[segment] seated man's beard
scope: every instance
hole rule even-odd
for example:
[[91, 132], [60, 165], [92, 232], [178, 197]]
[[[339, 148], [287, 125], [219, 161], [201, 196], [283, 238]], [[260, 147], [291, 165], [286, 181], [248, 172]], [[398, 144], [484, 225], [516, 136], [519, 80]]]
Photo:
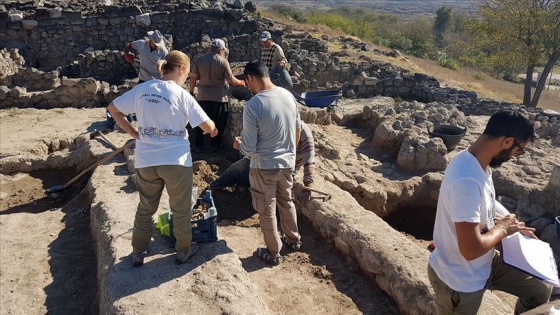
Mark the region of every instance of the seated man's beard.
[[493, 157], [489, 164], [490, 167], [495, 168], [499, 167], [500, 166], [505, 162], [509, 160], [513, 157], [512, 153], [514, 146], [511, 147], [513, 148], [508, 149], [504, 149], [500, 151], [497, 155]]

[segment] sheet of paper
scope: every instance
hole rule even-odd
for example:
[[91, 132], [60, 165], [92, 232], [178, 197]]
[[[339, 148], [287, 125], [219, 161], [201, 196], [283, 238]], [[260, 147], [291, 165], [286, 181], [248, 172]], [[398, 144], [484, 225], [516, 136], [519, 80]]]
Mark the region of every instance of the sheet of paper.
[[540, 240], [527, 237], [519, 233], [516, 233], [507, 237], [502, 240], [502, 255], [504, 262], [512, 266], [520, 269], [535, 277], [550, 283], [556, 286], [560, 286], [560, 281], [558, 277], [558, 271], [552, 250], [549, 244]]

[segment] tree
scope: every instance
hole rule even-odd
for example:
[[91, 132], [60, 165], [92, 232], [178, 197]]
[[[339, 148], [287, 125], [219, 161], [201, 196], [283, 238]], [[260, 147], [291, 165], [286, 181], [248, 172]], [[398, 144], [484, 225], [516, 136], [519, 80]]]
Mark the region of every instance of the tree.
[[[543, 89], [546, 78], [559, 57], [560, 43], [560, 0], [479, 0], [480, 4], [478, 10], [479, 19], [471, 30], [471, 34], [474, 40], [484, 52], [493, 58], [501, 59], [501, 62], [508, 62], [523, 61], [526, 66], [526, 76], [523, 103], [528, 106], [536, 107]], [[541, 78], [537, 83], [534, 95], [532, 95], [532, 79], [535, 67], [545, 64]]]
[[452, 8], [447, 6], [443, 6], [437, 10], [436, 15], [433, 26], [436, 42], [439, 47], [443, 47], [443, 39], [444, 35], [450, 26], [451, 20], [451, 16]]

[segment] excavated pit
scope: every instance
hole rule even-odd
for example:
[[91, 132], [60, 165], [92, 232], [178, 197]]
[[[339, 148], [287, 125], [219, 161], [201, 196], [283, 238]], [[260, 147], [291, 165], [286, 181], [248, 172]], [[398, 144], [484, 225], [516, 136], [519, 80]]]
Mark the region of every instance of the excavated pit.
[[383, 219], [392, 227], [396, 230], [400, 231], [412, 236], [417, 240], [432, 241], [433, 229], [435, 220], [436, 208], [408, 206], [407, 207], [396, 209], [384, 218]]
[[[43, 307], [44, 313], [61, 314], [98, 314], [96, 264], [95, 253], [92, 236], [90, 232], [90, 210], [91, 200], [83, 190], [88, 180], [87, 176], [63, 191], [57, 199], [50, 198], [45, 193], [45, 189], [65, 182], [77, 174], [75, 167], [66, 169], [47, 169], [10, 175], [1, 175], [2, 200], [0, 210], [3, 226], [3, 241], [2, 248], [3, 262], [13, 266], [17, 263], [17, 270], [3, 266], [3, 276], [22, 287], [3, 293], [3, 299], [12, 300], [12, 295], [23, 303], [26, 298], [25, 293], [32, 288], [42, 288], [46, 299]], [[23, 296], [18, 298], [18, 292]]]

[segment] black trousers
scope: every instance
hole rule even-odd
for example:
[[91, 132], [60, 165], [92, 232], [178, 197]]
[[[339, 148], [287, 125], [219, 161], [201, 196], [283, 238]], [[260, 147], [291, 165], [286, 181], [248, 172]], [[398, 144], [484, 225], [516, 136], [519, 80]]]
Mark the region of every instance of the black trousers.
[[[229, 111], [227, 102], [203, 101], [198, 101], [198, 102], [202, 108], [212, 121], [213, 120], [218, 130], [218, 135], [210, 140], [213, 147], [219, 148], [222, 140], [223, 135], [227, 122], [228, 115]], [[197, 126], [194, 130], [194, 145], [197, 147], [202, 147], [204, 142], [204, 135], [202, 129]]]

